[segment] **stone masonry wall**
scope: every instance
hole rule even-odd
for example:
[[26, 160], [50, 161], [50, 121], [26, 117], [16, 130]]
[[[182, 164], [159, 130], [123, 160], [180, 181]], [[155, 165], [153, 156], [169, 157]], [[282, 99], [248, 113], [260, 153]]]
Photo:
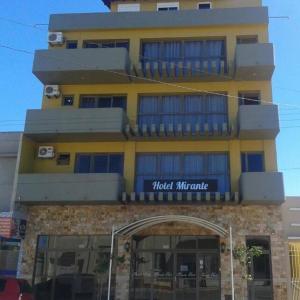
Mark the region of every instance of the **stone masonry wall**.
[[[230, 224], [232, 225], [234, 245], [245, 244], [245, 236], [271, 236], [272, 263], [274, 294], [274, 300], [288, 300], [287, 292], [288, 288], [287, 256], [287, 245], [284, 239], [280, 208], [279, 206], [184, 206], [124, 205], [109, 206], [105, 205], [92, 206], [34, 206], [28, 207], [28, 221], [26, 237], [22, 246], [22, 259], [19, 272], [20, 276], [31, 279], [33, 273], [35, 252], [38, 235], [81, 235], [110, 234], [113, 223], [118, 229], [122, 226], [147, 217], [162, 215], [182, 215], [198, 217], [223, 227], [228, 230]], [[127, 263], [117, 268], [116, 300], [129, 300], [130, 253], [124, 253], [124, 238], [118, 238], [118, 255], [127, 254]], [[191, 225], [176, 223], [158, 225], [144, 230], [143, 234], [173, 234], [196, 235], [208, 235], [210, 231]], [[221, 274], [222, 300], [226, 294], [230, 294], [231, 289], [230, 282], [230, 254], [226, 251], [221, 257]], [[234, 272], [236, 296], [237, 300], [247, 299], [247, 283], [241, 277], [243, 270], [235, 259], [234, 264]], [[226, 237], [221, 239], [229, 248], [229, 239]], [[214, 236], [217, 233], [211, 232]]]

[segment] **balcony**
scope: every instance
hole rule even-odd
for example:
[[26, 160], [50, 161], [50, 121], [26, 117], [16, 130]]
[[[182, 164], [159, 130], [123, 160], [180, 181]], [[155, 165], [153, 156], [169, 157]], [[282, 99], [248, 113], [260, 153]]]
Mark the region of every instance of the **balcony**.
[[[228, 72], [226, 58], [220, 58], [222, 57], [213, 59], [209, 58], [205, 59], [181, 60], [173, 61], [169, 62], [160, 60], [151, 62], [140, 62], [137, 68], [137, 73], [139, 77], [144, 77], [157, 80], [172, 81], [221, 81], [226, 81], [232, 78], [227, 76]], [[138, 81], [140, 79], [134, 79]]]
[[20, 174], [19, 177], [17, 187], [17, 201], [23, 204], [47, 204], [51, 203], [56, 204], [73, 203], [71, 204], [103, 203], [113, 204], [118, 202], [124, 189], [124, 179], [119, 174], [111, 173], [106, 174]]
[[259, 81], [264, 80], [271, 80], [275, 67], [274, 60], [273, 45], [265, 43], [266, 44], [243, 44], [237, 45], [236, 49], [235, 66], [235, 79], [238, 80]]
[[124, 48], [99, 48], [95, 49], [61, 49], [37, 50], [35, 54], [33, 66], [33, 74], [44, 84], [88, 84], [111, 83], [127, 83], [131, 80], [127, 75], [131, 72], [131, 66], [128, 51]]
[[243, 204], [274, 204], [281, 205], [285, 200], [284, 188], [283, 179], [283, 174], [279, 172], [253, 172], [249, 173], [242, 173], [240, 180], [240, 191]]
[[240, 105], [238, 114], [239, 124], [239, 139], [275, 139], [279, 132], [280, 131], [279, 122], [278, 106], [270, 104], [271, 105]]
[[108, 141], [121, 140], [125, 140], [126, 138], [124, 131], [128, 120], [123, 108], [101, 108], [79, 109], [65, 109], [31, 110], [27, 112], [24, 134], [28, 137], [37, 142], [57, 142], [61, 141], [65, 142], [88, 141], [98, 141], [104, 140]]
[[158, 12], [154, 11], [129, 12], [115, 13], [91, 13], [69, 14], [55, 14], [50, 16], [49, 31], [61, 31], [65, 32], [69, 31], [102, 30], [124, 29], [153, 28], [185, 28], [210, 26], [249, 25], [268, 24], [268, 9], [265, 7], [245, 7], [243, 8], [217, 8], [209, 10], [185, 10], [166, 12], [162, 11]]

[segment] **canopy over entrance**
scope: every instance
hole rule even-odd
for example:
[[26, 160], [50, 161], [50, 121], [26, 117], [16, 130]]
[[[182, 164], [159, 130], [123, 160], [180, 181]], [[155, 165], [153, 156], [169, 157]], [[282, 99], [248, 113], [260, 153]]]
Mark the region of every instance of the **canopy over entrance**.
[[214, 232], [223, 237], [227, 235], [228, 233], [226, 229], [220, 226], [213, 223], [200, 218], [188, 216], [180, 215], [166, 215], [164, 216], [156, 216], [143, 219], [124, 226], [122, 228], [115, 230], [114, 234], [116, 235], [131, 236], [151, 226], [163, 223], [172, 222], [181, 222], [191, 224], [208, 229]]

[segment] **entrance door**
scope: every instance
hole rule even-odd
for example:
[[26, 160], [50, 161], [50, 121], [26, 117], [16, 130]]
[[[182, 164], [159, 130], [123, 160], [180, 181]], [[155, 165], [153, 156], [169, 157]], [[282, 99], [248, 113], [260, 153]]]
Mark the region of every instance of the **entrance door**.
[[[176, 248], [176, 238], [168, 237], [160, 245], [161, 248], [155, 246], [155, 241], [143, 241], [143, 245], [134, 252], [133, 259], [131, 289], [131, 295], [130, 299], [135, 300], [216, 300], [221, 299], [219, 263], [219, 249], [211, 249], [205, 250], [195, 246], [195, 249], [182, 249], [185, 247]], [[204, 240], [201, 240], [202, 245]]]

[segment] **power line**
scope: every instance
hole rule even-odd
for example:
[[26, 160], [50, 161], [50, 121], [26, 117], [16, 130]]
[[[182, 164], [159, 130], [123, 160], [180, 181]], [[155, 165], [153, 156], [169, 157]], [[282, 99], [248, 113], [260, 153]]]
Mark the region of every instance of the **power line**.
[[3, 17], [0, 17], [0, 21], [8, 22], [14, 24], [21, 26], [30, 27], [28, 28], [33, 28], [33, 29], [45, 32], [46, 32], [48, 31], [40, 28], [39, 27], [39, 26], [43, 26], [46, 24], [30, 24], [26, 23], [11, 19]]
[[[246, 98], [228, 94], [226, 94], [204, 90], [202, 90], [185, 86], [180, 85], [173, 83], [166, 82], [159, 80], [151, 78], [143, 77], [131, 74], [126, 74], [119, 72], [111, 70], [101, 70], [104, 72], [115, 74], [120, 76], [134, 78], [145, 81], [155, 83], [159, 83], [164, 85], [178, 88], [191, 91], [192, 92], [197, 92], [209, 94], [214, 95], [223, 96], [236, 99], [238, 100], [242, 99], [250, 101], [264, 103], [268, 104], [272, 104], [272, 100], [257, 100], [249, 98]], [[26, 50], [20, 49], [13, 47], [0, 44], [0, 47], [5, 48], [12, 51], [25, 53], [26, 54], [34, 55], [34, 53]], [[286, 106], [295, 108], [300, 109], [300, 106], [284, 103], [286, 104], [279, 104]], [[62, 61], [66, 61], [65, 59], [55, 58], [51, 57], [49, 58]], [[81, 67], [84, 67], [85, 65], [74, 63]], [[47, 56], [47, 53], [42, 55]]]

